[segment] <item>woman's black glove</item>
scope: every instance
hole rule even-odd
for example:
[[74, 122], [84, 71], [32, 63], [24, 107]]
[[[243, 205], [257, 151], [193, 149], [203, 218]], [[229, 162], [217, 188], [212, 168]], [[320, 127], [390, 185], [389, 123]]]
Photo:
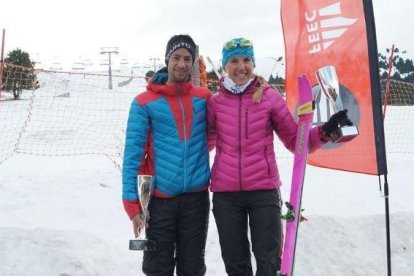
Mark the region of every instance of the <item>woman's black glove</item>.
[[349, 118], [348, 118], [347, 114], [348, 110], [344, 109], [332, 115], [328, 121], [322, 125], [322, 129], [325, 134], [329, 136], [332, 133], [336, 130], [341, 126], [352, 126], [353, 124]]

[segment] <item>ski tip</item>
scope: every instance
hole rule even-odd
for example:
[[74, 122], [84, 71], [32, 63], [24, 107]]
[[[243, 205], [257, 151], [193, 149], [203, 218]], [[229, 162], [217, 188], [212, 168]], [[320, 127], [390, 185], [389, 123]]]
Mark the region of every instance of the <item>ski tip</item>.
[[298, 83], [299, 87], [303, 87], [305, 88], [309, 87], [309, 88], [311, 87], [309, 79], [307, 75], [308, 74], [302, 73], [298, 75]]
[[308, 77], [306, 74], [302, 74], [298, 75], [298, 89], [300, 94], [302, 94], [300, 98], [299, 96], [299, 100], [300, 104], [304, 104], [304, 103], [312, 101], [313, 99], [312, 87]]

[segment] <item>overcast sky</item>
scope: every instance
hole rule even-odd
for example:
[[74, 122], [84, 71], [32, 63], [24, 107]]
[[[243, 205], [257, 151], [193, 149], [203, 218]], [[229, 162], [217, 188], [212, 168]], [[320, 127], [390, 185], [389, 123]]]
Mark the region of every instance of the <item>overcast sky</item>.
[[[189, 33], [200, 47], [200, 53], [218, 61], [221, 57], [221, 49], [223, 42], [232, 37], [244, 36], [254, 41], [256, 58], [276, 57], [284, 55], [284, 47], [280, 16], [280, 0], [211, 0], [207, 1], [187, 0], [121, 0], [113, 1], [77, 0], [67, 1], [45, 0], [29, 1], [9, 0], [1, 3], [0, 28], [6, 28], [6, 37], [5, 54], [18, 47], [30, 54], [32, 59], [40, 59], [45, 65], [56, 59], [63, 63], [72, 63], [85, 58], [97, 61], [105, 59], [99, 52], [103, 46], [119, 46], [118, 59], [127, 58], [130, 63], [139, 61], [150, 63], [149, 57], [163, 58], [167, 41], [174, 34]], [[387, 0], [373, 0], [377, 31], [378, 49], [383, 52], [386, 47], [390, 48], [393, 43], [407, 52], [408, 57], [414, 57], [414, 44], [412, 39], [414, 2], [410, 0], [391, 1]]]

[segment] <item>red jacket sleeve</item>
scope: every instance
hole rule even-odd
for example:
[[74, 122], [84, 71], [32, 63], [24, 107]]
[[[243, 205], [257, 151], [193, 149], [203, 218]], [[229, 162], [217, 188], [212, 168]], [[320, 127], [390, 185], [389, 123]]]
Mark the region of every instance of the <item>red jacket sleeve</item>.
[[128, 215], [130, 219], [131, 219], [138, 214], [142, 213], [141, 205], [139, 201], [140, 200], [135, 201], [123, 200], [123, 204], [124, 208]]

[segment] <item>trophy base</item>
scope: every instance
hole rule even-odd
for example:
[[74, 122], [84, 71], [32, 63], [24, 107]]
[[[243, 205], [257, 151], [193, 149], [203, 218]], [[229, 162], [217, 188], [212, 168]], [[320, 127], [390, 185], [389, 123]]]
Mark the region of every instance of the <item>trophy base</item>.
[[129, 243], [129, 250], [133, 250], [148, 251], [155, 251], [156, 249], [156, 245], [155, 241], [149, 240], [135, 239], [137, 240], [130, 240]]
[[331, 141], [334, 143], [340, 143], [349, 141], [359, 135], [359, 132], [356, 126], [344, 126], [339, 128], [330, 135]]

